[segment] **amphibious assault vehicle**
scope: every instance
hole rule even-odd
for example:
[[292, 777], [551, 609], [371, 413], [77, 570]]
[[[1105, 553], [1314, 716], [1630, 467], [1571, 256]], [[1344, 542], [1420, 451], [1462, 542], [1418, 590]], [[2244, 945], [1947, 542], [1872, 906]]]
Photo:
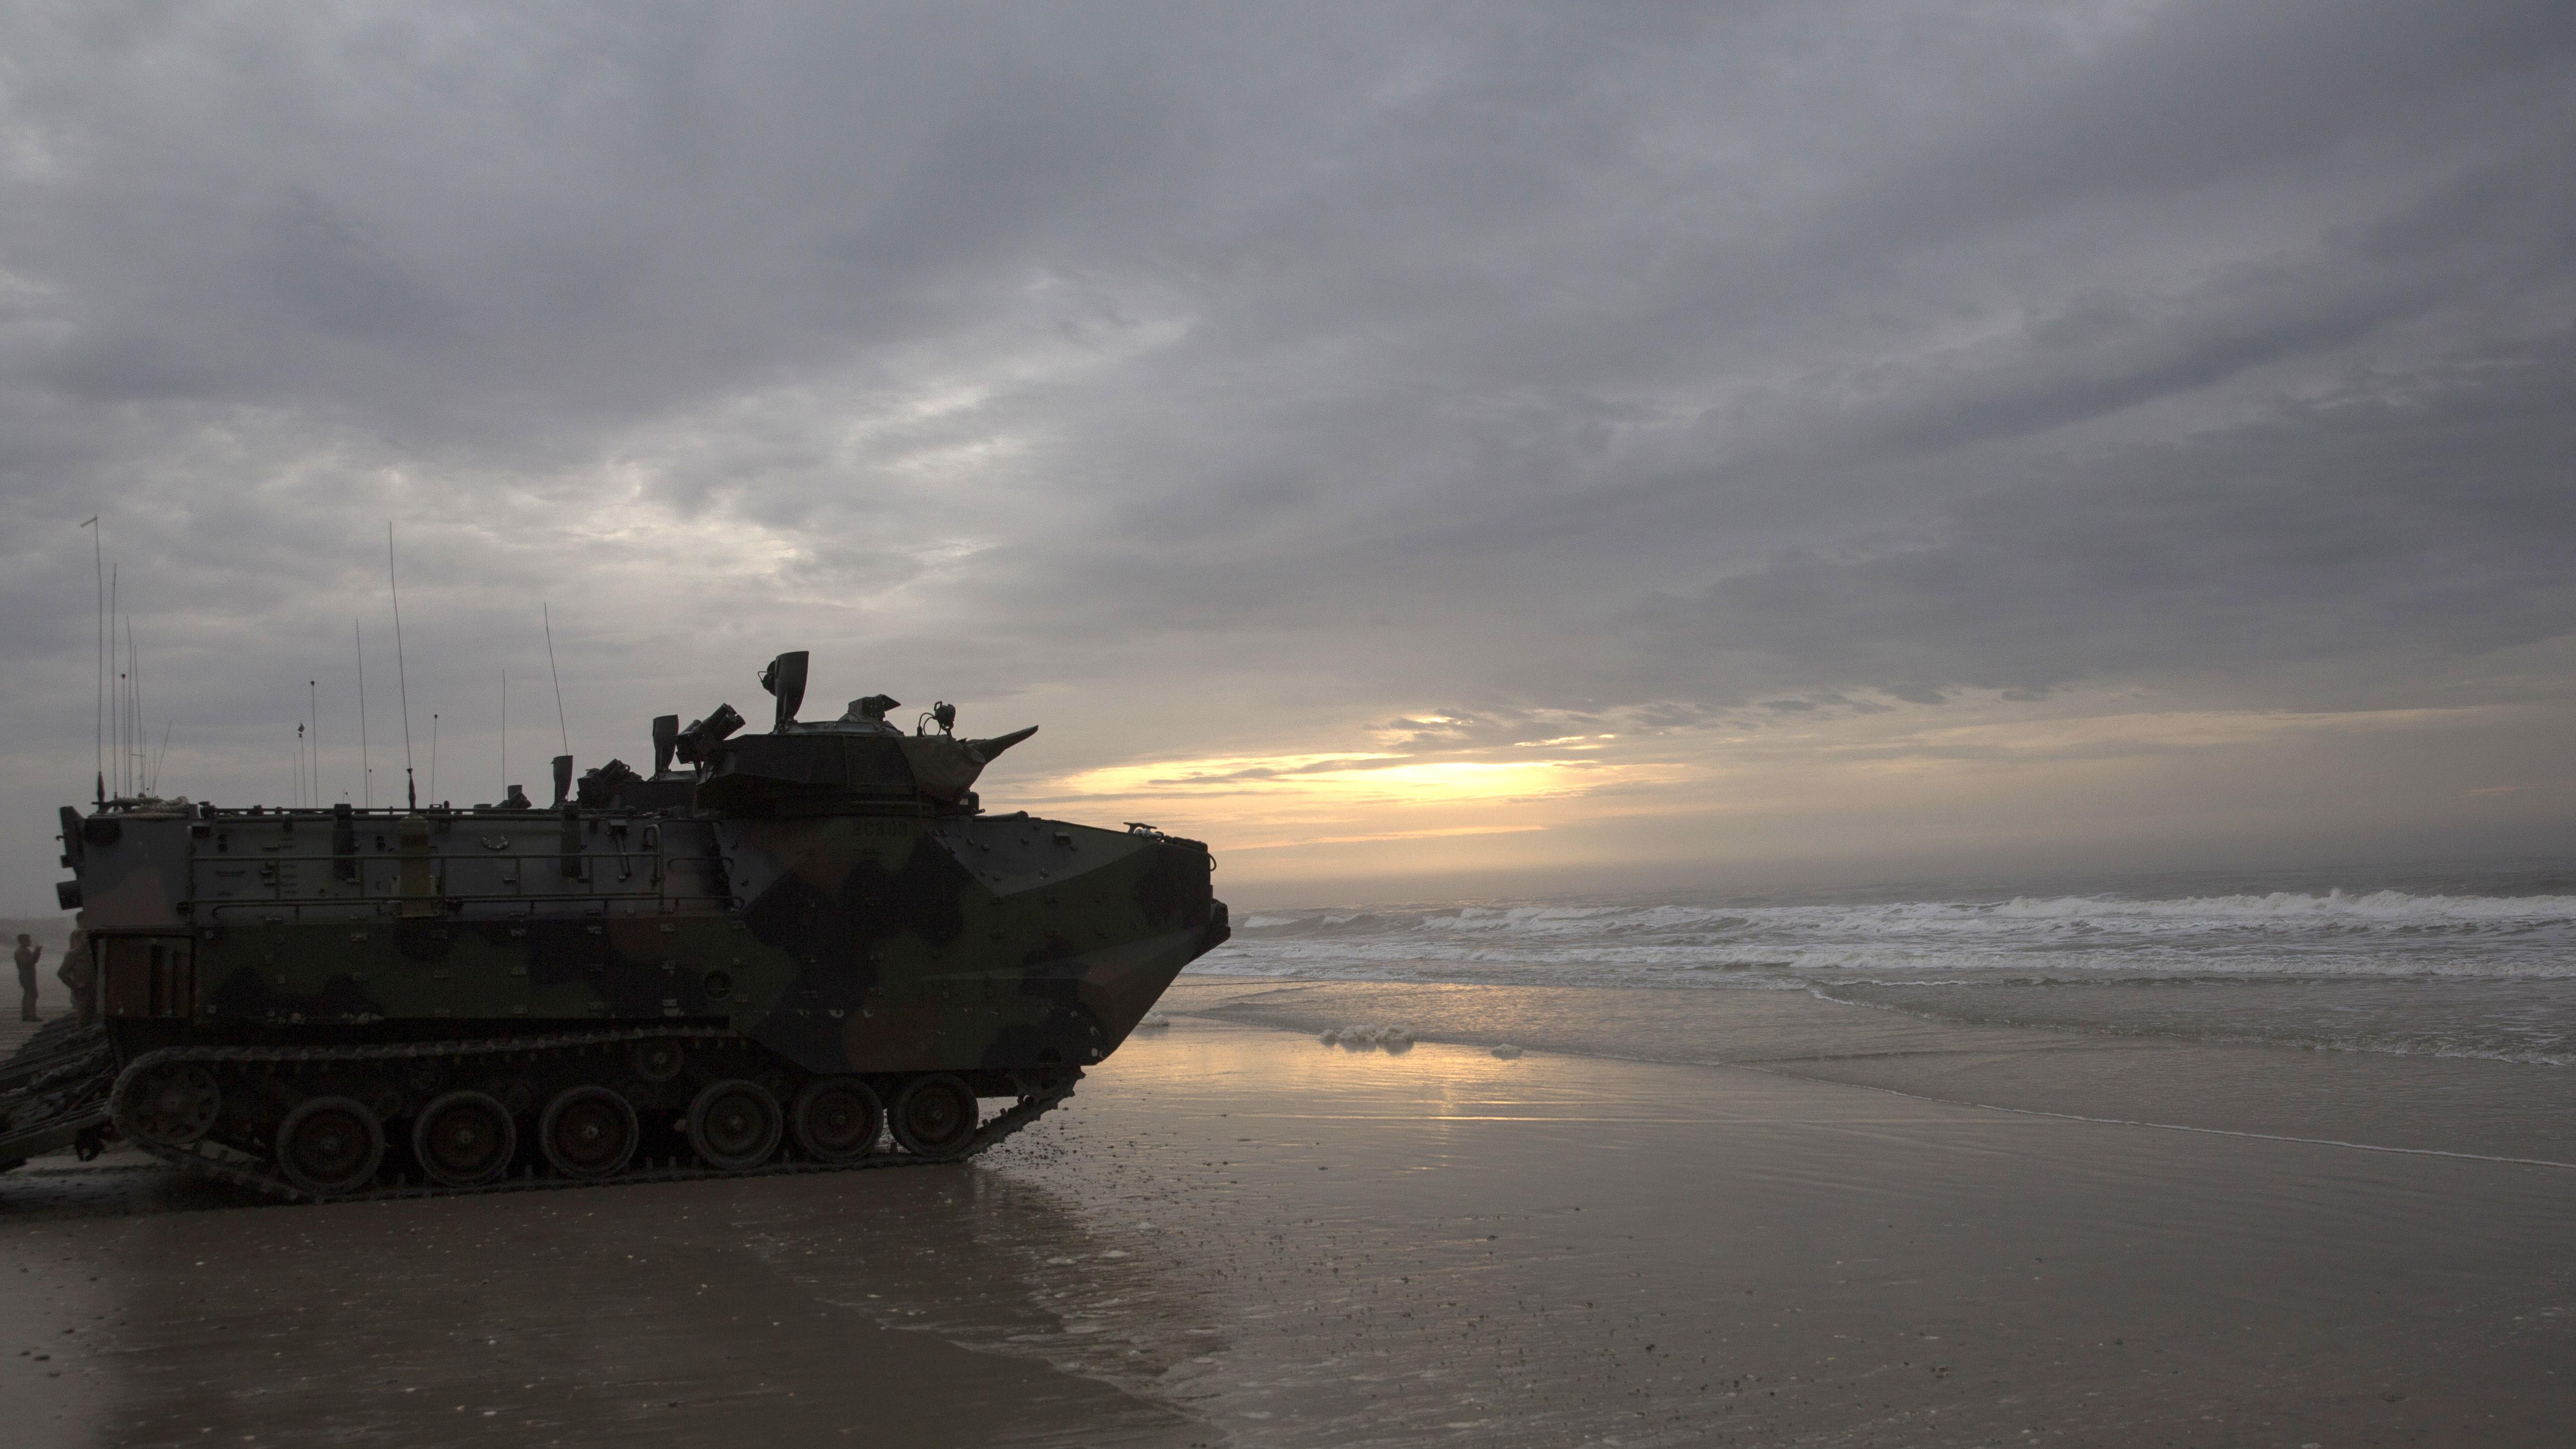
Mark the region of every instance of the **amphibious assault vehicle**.
[[1207, 847], [1135, 823], [1117, 831], [983, 810], [972, 787], [986, 763], [1033, 732], [964, 740], [944, 703], [907, 734], [885, 718], [897, 702], [872, 695], [832, 722], [798, 722], [808, 657], [790, 652], [761, 677], [776, 698], [774, 729], [748, 735], [729, 704], [682, 730], [675, 715], [655, 720], [652, 775], [613, 761], [574, 782], [569, 756], [555, 760], [555, 804], [390, 809], [231, 807], [145, 799], [62, 810], [66, 907], [77, 907], [92, 976], [89, 1024], [50, 1026], [0, 1070], [0, 1168], [67, 1145], [89, 1154], [116, 1139], [191, 1170], [285, 1196], [318, 1199], [954, 1161], [985, 1148], [1067, 1097], [1085, 1069], [1113, 1052], [1184, 966], [1229, 936]]

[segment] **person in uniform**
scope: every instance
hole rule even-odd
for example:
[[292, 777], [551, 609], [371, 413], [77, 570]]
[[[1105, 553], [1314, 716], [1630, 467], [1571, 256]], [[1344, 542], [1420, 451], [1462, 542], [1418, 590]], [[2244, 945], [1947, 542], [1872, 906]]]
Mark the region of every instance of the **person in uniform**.
[[58, 978], [69, 992], [81, 1024], [85, 1026], [94, 1022], [97, 1009], [90, 986], [94, 975], [94, 967], [84, 931], [74, 930], [70, 934], [65, 953], [57, 973]]
[[43, 948], [33, 942], [30, 934], [19, 933], [14, 956], [21, 993], [21, 1021], [39, 1021], [38, 1008], [37, 968]]

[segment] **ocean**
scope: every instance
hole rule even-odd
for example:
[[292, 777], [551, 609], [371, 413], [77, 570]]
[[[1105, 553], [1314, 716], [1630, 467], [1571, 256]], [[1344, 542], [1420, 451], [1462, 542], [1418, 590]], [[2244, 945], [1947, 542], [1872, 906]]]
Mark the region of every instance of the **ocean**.
[[1367, 907], [1260, 910], [1240, 914], [1232, 942], [1191, 967], [1190, 977], [1602, 987], [1653, 990], [1802, 992], [1823, 1000], [1969, 1024], [2372, 1053], [2482, 1058], [2549, 1067], [2576, 1065], [2576, 869], [2561, 861], [2496, 866], [2387, 868], [2295, 873], [2203, 872], [2038, 884], [1898, 885], [1830, 892], [1425, 902]]

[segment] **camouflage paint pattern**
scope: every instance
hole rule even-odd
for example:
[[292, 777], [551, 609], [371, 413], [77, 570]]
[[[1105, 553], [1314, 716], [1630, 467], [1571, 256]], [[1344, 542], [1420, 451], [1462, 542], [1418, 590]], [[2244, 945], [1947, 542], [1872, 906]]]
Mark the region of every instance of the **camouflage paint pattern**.
[[65, 821], [106, 1014], [135, 1050], [179, 1040], [352, 1040], [521, 1034], [607, 1023], [724, 1024], [810, 1072], [1021, 1071], [1095, 1064], [1118, 1046], [1180, 969], [1228, 934], [1204, 847], [1152, 833], [974, 813], [922, 798], [826, 801], [818, 813], [639, 813], [612, 809], [399, 811], [131, 808]]

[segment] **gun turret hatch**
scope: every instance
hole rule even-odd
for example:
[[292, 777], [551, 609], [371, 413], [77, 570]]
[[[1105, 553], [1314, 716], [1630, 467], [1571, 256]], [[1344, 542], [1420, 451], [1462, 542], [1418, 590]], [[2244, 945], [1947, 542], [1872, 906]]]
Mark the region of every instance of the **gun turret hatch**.
[[872, 733], [896, 733], [895, 727], [885, 718], [890, 711], [900, 707], [900, 702], [885, 694], [875, 694], [851, 701], [844, 715], [829, 728]]
[[776, 709], [773, 733], [787, 734], [796, 725], [796, 714], [802, 703], [807, 682], [810, 657], [808, 651], [792, 651], [779, 654], [759, 677], [762, 687], [776, 698]]
[[652, 722], [651, 732], [654, 754], [653, 775], [657, 778], [668, 773], [671, 769], [679, 733], [679, 717], [675, 714], [655, 716]]

